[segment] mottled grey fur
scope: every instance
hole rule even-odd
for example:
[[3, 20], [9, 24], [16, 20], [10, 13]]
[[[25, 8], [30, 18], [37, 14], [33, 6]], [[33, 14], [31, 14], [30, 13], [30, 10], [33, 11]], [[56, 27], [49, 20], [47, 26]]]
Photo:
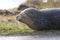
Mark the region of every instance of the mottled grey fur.
[[26, 24], [31, 28], [35, 30], [51, 30], [49, 29], [56, 30], [60, 30], [60, 8], [53, 8], [41, 10], [43, 9], [40, 10], [37, 10], [33, 8], [28, 8], [24, 10], [16, 17], [17, 20]]

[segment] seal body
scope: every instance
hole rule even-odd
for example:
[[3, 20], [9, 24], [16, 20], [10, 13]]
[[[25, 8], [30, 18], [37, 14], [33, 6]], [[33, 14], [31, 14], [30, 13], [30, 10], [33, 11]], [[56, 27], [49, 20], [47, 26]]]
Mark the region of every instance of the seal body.
[[22, 11], [21, 12], [19, 15], [17, 15], [16, 19], [19, 21], [24, 23], [28, 25], [31, 29], [38, 30], [52, 30], [50, 29], [55, 30], [60, 30], [60, 8], [52, 8], [41, 10], [43, 9], [39, 10], [32, 8], [28, 8]]

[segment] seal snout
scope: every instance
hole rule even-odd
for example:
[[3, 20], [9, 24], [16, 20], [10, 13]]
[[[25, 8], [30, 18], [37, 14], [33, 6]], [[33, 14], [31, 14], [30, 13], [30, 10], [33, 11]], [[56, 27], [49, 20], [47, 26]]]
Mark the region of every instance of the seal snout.
[[19, 16], [16, 16], [16, 20], [20, 22], [22, 22], [22, 20], [21, 15], [17, 15]]
[[18, 21], [20, 20], [18, 15], [16, 18], [17, 22]]

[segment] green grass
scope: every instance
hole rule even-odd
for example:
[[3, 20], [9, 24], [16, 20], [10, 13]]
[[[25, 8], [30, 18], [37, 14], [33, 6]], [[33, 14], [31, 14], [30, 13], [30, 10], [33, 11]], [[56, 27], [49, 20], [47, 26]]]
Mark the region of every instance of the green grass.
[[33, 30], [28, 27], [28, 26], [24, 24], [19, 22], [19, 24], [16, 20], [16, 16], [6, 16], [0, 15], [0, 35], [11, 34], [29, 34], [33, 32]]
[[13, 34], [17, 33], [21, 34], [19, 33], [23, 34], [28, 33], [30, 33], [34, 30], [32, 30], [26, 25], [22, 23], [12, 22], [4, 21], [0, 21], [0, 34]]

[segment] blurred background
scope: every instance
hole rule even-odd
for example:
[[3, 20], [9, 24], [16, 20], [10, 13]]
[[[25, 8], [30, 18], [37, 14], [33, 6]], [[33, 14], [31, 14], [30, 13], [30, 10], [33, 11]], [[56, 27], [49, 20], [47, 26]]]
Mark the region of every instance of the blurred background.
[[[22, 10], [30, 7], [32, 7], [37, 9], [46, 9], [46, 8], [60, 8], [60, 0], [0, 0], [0, 10], [1, 12], [4, 11], [4, 12], [12, 12], [13, 14], [16, 14], [17, 13], [18, 14]], [[18, 12], [18, 13], [17, 12]], [[5, 14], [4, 14], [5, 15]]]
[[0, 0], [0, 33], [1, 35], [6, 34], [16, 34], [14, 33], [21, 34], [30, 34], [35, 30], [30, 29], [26, 24], [21, 23], [17, 21], [16, 20], [16, 16], [23, 10], [27, 8], [32, 7], [37, 9], [41, 9], [54, 8], [60, 8], [60, 0]]

